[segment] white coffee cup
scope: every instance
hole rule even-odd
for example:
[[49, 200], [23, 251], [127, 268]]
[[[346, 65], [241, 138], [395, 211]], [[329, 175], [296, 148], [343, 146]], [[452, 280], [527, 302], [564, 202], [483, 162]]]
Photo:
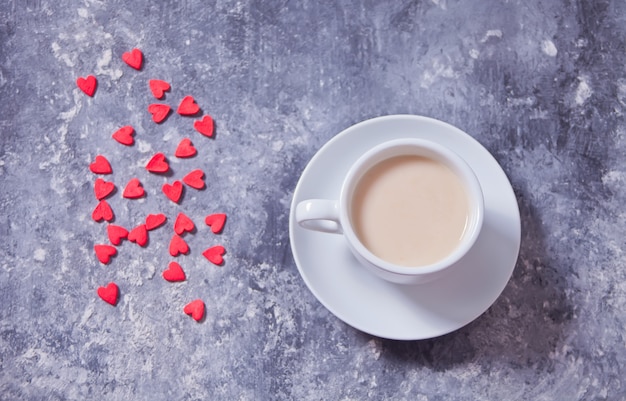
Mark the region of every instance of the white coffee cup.
[[416, 284], [429, 282], [443, 276], [472, 248], [481, 231], [484, 212], [484, 202], [480, 183], [470, 166], [456, 153], [440, 144], [422, 139], [406, 138], [388, 141], [369, 150], [354, 163], [345, 177], [338, 200], [312, 199], [299, 202], [295, 211], [295, 218], [302, 228], [345, 236], [349, 248], [362, 265], [383, 279], [399, 284]]

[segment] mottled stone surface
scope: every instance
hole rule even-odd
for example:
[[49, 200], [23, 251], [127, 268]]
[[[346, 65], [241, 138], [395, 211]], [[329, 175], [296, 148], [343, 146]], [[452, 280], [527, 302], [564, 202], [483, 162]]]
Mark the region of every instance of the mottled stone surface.
[[[0, 351], [0, 398], [8, 400], [353, 400], [376, 399], [411, 400], [626, 400], [626, 188], [626, 44], [626, 3], [619, 1], [345, 1], [338, 5], [327, 2], [23, 0], [4, 0], [0, 5]], [[394, 113], [421, 114], [445, 120], [465, 130], [491, 151], [509, 176], [519, 201], [523, 232], [520, 257], [510, 283], [495, 304], [475, 322], [446, 336], [420, 342], [397, 342], [372, 337], [347, 326], [320, 305], [301, 280], [291, 254], [288, 233], [289, 204], [300, 172], [321, 145], [349, 125], [367, 118]], [[153, 233], [146, 249], [125, 241], [110, 266], [97, 262], [92, 246], [107, 241], [105, 226], [92, 221], [94, 175], [87, 168], [97, 153], [108, 156], [118, 190], [110, 199], [118, 224], [133, 228], [149, 213], [164, 212], [171, 220]], [[163, 78], [173, 85], [164, 102], [175, 107], [184, 95], [193, 95], [204, 110], [216, 119], [216, 137], [202, 138], [191, 126], [193, 119], [173, 114], [160, 126], [152, 122], [146, 108], [153, 100], [146, 85], [149, 78]], [[197, 232], [186, 236], [192, 252], [178, 259], [187, 272], [187, 282], [174, 284], [163, 281], [174, 216], [182, 210], [196, 222]], [[171, 154], [182, 137], [191, 137], [200, 155], [187, 161], [171, 157], [173, 173], [166, 177], [148, 174], [142, 167], [155, 151]], [[189, 188], [179, 206], [162, 196], [160, 186], [194, 168], [205, 169], [210, 188], [201, 192]], [[201, 219], [212, 211], [225, 211], [230, 216], [223, 234], [212, 235]], [[198, 324], [182, 313], [183, 304], [197, 297], [207, 302], [207, 318]], [[202, 249], [219, 242], [227, 248], [225, 265], [216, 268], [201, 257]], [[130, 201], [120, 197], [126, 181], [138, 176], [147, 190], [146, 199]], [[96, 297], [97, 286], [115, 280], [122, 292], [115, 308]], [[137, 130], [135, 147], [123, 147], [110, 138], [113, 131], [129, 123]], [[120, 54], [134, 47], [144, 50], [145, 67], [138, 72], [123, 64]], [[91, 99], [75, 88], [76, 77], [94, 73], [100, 85]]]

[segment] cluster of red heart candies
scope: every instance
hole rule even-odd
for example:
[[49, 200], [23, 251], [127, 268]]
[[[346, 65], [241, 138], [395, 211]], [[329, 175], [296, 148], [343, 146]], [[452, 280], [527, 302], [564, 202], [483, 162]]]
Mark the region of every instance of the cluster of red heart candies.
[[[124, 239], [143, 247], [148, 245], [149, 232], [162, 226], [167, 220], [167, 215], [160, 213], [148, 214], [143, 222], [130, 229], [113, 223], [114, 213], [107, 200], [115, 191], [115, 184], [99, 176], [94, 183], [94, 194], [98, 202], [92, 213], [92, 219], [96, 222], [106, 222], [106, 229], [110, 244], [95, 244], [94, 249], [97, 259], [103, 264], [109, 264], [117, 254], [117, 248]], [[180, 204], [185, 185], [198, 191], [205, 188], [204, 173], [201, 169], [195, 169], [183, 176], [182, 181], [176, 180], [163, 184], [161, 190], [170, 201]], [[194, 232], [196, 227], [191, 218], [181, 212], [175, 217], [174, 230], [169, 245], [169, 252], [172, 257], [178, 257], [189, 253], [189, 247], [184, 238], [185, 234]], [[164, 153], [158, 152], [152, 156], [145, 167], [149, 173], [163, 175], [170, 171], [168, 160]], [[144, 198], [146, 194], [141, 182], [138, 178], [131, 178], [122, 190], [122, 197], [130, 200]], [[172, 260], [162, 273], [163, 279], [172, 282], [186, 281], [186, 276], [181, 264]], [[119, 287], [115, 282], [97, 288], [99, 298], [114, 306], [118, 303]], [[179, 115], [193, 117], [200, 114], [200, 108], [192, 96], [184, 96], [176, 111]], [[171, 107], [164, 103], [153, 103], [147, 108], [154, 122], [160, 125], [171, 113]], [[91, 172], [100, 176], [112, 174], [113, 170], [109, 161], [104, 155], [97, 155], [89, 167]], [[135, 131], [132, 126], [123, 126], [112, 134], [112, 139], [125, 146], [133, 146]], [[215, 245], [204, 250], [203, 255], [207, 260], [216, 265], [223, 265], [226, 251], [222, 245]], [[214, 234], [221, 234], [226, 221], [226, 213], [214, 213], [205, 217], [205, 222]], [[179, 143], [174, 154], [176, 158], [192, 158], [198, 153], [190, 138], [184, 138]], [[209, 115], [204, 115], [201, 119], [195, 120], [193, 125], [196, 131], [209, 138], [213, 136], [214, 129], [213, 118]], [[204, 317], [205, 303], [200, 299], [196, 299], [184, 306], [183, 311], [198, 322]], [[92, 75], [77, 78], [76, 84], [86, 95], [93, 97], [97, 88], [97, 79]], [[138, 48], [123, 54], [122, 59], [127, 65], [137, 70], [141, 70], [143, 62], [143, 54]], [[165, 92], [170, 90], [170, 84], [164, 80], [152, 79], [148, 83], [152, 94], [158, 100], [163, 99]]]

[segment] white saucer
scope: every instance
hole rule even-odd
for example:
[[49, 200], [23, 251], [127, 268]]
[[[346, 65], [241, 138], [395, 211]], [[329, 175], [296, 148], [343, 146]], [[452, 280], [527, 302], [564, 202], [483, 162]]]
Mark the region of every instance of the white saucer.
[[[402, 340], [415, 340], [436, 337], [458, 329], [474, 320], [489, 308], [502, 292], [511, 276], [518, 256], [521, 237], [520, 217], [517, 202], [509, 181], [499, 164], [485, 148], [464, 132], [440, 121], [420, 116], [397, 115], [376, 118], [354, 125], [334, 137], [319, 150], [304, 170], [293, 195], [290, 217], [290, 238], [293, 255], [300, 274], [311, 291], [326, 308], [341, 320], [355, 328], [378, 337]], [[302, 228], [294, 220], [295, 205], [300, 201], [312, 198], [337, 199], [345, 175], [353, 162], [368, 149], [382, 142], [403, 137], [425, 138], [446, 145], [464, 158], [475, 171], [484, 192], [485, 212], [483, 229], [474, 247], [457, 265], [451, 273], [438, 281], [422, 285], [409, 286], [390, 283], [376, 277], [359, 264], [348, 249], [344, 238], [340, 235], [316, 232]]]

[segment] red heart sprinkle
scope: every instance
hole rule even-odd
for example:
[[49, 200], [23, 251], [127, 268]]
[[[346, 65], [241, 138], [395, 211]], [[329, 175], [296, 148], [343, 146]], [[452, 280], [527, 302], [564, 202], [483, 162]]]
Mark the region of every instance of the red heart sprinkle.
[[94, 162], [90, 164], [89, 168], [93, 173], [98, 174], [111, 174], [112, 170], [111, 166], [109, 162], [105, 157], [101, 155], [97, 155]]
[[125, 63], [131, 67], [137, 70], [141, 70], [143, 60], [143, 56], [142, 52], [138, 49], [135, 48], [128, 52], [123, 53], [122, 58]]
[[99, 261], [104, 264], [108, 264], [111, 257], [117, 254], [117, 250], [114, 246], [105, 244], [99, 244], [94, 246], [95, 253]]
[[111, 282], [104, 287], [100, 286], [97, 290], [97, 293], [100, 298], [111, 305], [115, 306], [117, 302], [119, 293], [119, 287], [113, 282]]
[[203, 301], [198, 299], [189, 303], [185, 306], [183, 310], [185, 314], [190, 315], [194, 320], [199, 321], [204, 317], [205, 309], [205, 305]]
[[107, 231], [109, 239], [113, 245], [119, 245], [121, 242], [121, 240], [127, 238], [129, 233], [124, 227], [118, 225], [110, 224], [107, 227]]
[[132, 178], [128, 183], [125, 188], [122, 197], [130, 199], [135, 199], [143, 197], [145, 193], [144, 189], [140, 181], [136, 178]]
[[170, 112], [171, 108], [169, 105], [163, 104], [152, 104], [148, 106], [148, 111], [152, 114], [152, 118], [155, 123], [160, 123], [166, 119]]
[[76, 84], [85, 94], [91, 97], [93, 97], [94, 94], [97, 86], [97, 79], [92, 75], [90, 75], [85, 78], [81, 77], [77, 78]]
[[215, 213], [217, 214], [212, 214], [206, 217], [205, 219], [205, 223], [209, 226], [211, 227], [211, 231], [216, 234], [220, 232], [223, 228], [225, 224], [226, 218], [226, 214], [222, 213]]
[[112, 193], [115, 188], [114, 182], [107, 182], [101, 178], [97, 178], [95, 182], [94, 188], [94, 192], [97, 199], [101, 200], [105, 198]]
[[178, 114], [186, 116], [196, 115], [200, 110], [199, 106], [195, 102], [194, 98], [191, 96], [185, 96], [182, 100], [177, 110]]
[[176, 203], [178, 203], [181, 197], [183, 189], [183, 185], [180, 181], [176, 180], [171, 185], [167, 183], [163, 184], [162, 188], [162, 192], [171, 200]]
[[149, 214], [146, 218], [145, 226], [148, 231], [152, 230], [160, 226], [165, 223], [166, 219], [166, 218], [165, 214]]
[[114, 215], [112, 210], [109, 204], [105, 200], [101, 200], [95, 208], [92, 213], [92, 219], [97, 222], [104, 220], [109, 222], [113, 220]]
[[148, 232], [146, 228], [145, 224], [141, 224], [130, 231], [128, 235], [128, 240], [137, 244], [143, 247], [147, 244], [148, 240]]
[[183, 281], [187, 278], [182, 268], [178, 263], [173, 261], [169, 263], [167, 270], [163, 271], [162, 275], [165, 280], [170, 282], [174, 282]]
[[211, 116], [206, 115], [200, 120], [195, 121], [193, 125], [196, 130], [203, 135], [208, 137], [212, 137], [214, 132], [214, 122]]
[[207, 249], [203, 252], [203, 256], [208, 260], [216, 265], [220, 265], [223, 264], [223, 259], [222, 255], [226, 254], [225, 253], [225, 249], [222, 245], [218, 245]]
[[203, 177], [204, 177], [204, 173], [201, 169], [197, 169], [192, 171], [183, 177], [183, 182], [193, 188], [198, 189], [202, 189], [206, 186]]
[[190, 139], [186, 138], [179, 143], [177, 148], [175, 152], [175, 156], [179, 158], [185, 158], [194, 156], [197, 152]]
[[158, 152], [150, 159], [146, 165], [146, 169], [151, 172], [156, 173], [166, 173], [169, 169], [169, 165], [164, 154], [160, 152]]
[[156, 79], [151, 79], [149, 82], [149, 86], [151, 91], [153, 95], [156, 99], [161, 99], [164, 95], [164, 91], [169, 91], [171, 87], [169, 83], [165, 81]]
[[174, 226], [174, 230], [176, 234], [181, 235], [186, 232], [192, 232], [195, 228], [193, 221], [187, 216], [184, 213], [180, 212], [177, 217]]
[[176, 256], [180, 254], [185, 254], [189, 252], [189, 248], [186, 242], [183, 238], [176, 234], [175, 233], [170, 242], [169, 247], [169, 252], [171, 256]]
[[124, 126], [117, 130], [111, 137], [121, 144], [128, 146], [134, 145], [134, 137], [133, 139], [134, 132], [134, 128], [131, 126]]

